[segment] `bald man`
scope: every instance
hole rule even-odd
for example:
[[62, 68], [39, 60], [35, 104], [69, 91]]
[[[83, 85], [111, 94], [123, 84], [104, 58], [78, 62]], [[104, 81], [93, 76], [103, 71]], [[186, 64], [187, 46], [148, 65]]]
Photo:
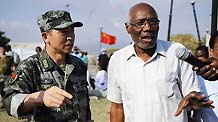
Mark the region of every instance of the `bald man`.
[[201, 94], [197, 79], [196, 80], [196, 75], [192, 70], [192, 66], [183, 61], [178, 59], [175, 54], [177, 48], [183, 47], [183, 45], [177, 43], [173, 43], [157, 39], [158, 35], [160, 21], [154, 8], [148, 4], [144, 3], [139, 3], [130, 8], [130, 10], [125, 25], [127, 33], [131, 35], [133, 43], [114, 53], [110, 59], [108, 73], [108, 92], [107, 97], [112, 103], [110, 113], [110, 122], [180, 122], [184, 122], [188, 121], [186, 107], [189, 107], [197, 109], [204, 107], [209, 107], [214, 108], [211, 105], [212, 101], [205, 100], [205, 95]]

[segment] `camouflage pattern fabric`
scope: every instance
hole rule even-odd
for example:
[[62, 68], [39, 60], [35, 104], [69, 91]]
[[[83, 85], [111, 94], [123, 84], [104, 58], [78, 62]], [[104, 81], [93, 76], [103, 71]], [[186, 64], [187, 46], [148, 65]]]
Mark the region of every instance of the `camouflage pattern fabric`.
[[[91, 114], [89, 104], [88, 90], [87, 89], [86, 72], [87, 68], [80, 59], [71, 55], [67, 55], [67, 61], [65, 73], [59, 66], [58, 67], [55, 63], [48, 55], [44, 50], [40, 53], [32, 56], [21, 62], [14, 73], [12, 73], [12, 77], [10, 78], [8, 87], [5, 89], [6, 95], [4, 96], [5, 106], [8, 113], [10, 114], [10, 110], [11, 106], [10, 102], [13, 96], [14, 95], [20, 93], [26, 94], [33, 93], [38, 91], [45, 90], [53, 86], [57, 86], [65, 90], [73, 95], [72, 101], [72, 105], [67, 105], [57, 109], [52, 109], [45, 106], [42, 106], [35, 109], [34, 120], [37, 122], [86, 122], [87, 120], [91, 120]], [[21, 118], [25, 115], [18, 114]]]
[[4, 95], [4, 94], [3, 90], [6, 84], [8, 84], [8, 80], [7, 80], [10, 75], [11, 75], [12, 71], [12, 67], [14, 66], [13, 57], [9, 56], [4, 56], [6, 57], [0, 57], [0, 95]]
[[37, 23], [41, 31], [41, 32], [45, 32], [51, 29], [60, 29], [65, 28], [71, 26], [76, 27], [80, 27], [84, 25], [80, 22], [74, 22], [71, 20], [70, 13], [66, 11], [62, 10], [50, 10], [52, 11], [48, 11], [42, 15], [38, 17]]
[[10, 56], [6, 56], [4, 57], [0, 57], [0, 65], [1, 63], [0, 68], [0, 75], [10, 75], [12, 71], [12, 67], [14, 64], [13, 59], [14, 58]]

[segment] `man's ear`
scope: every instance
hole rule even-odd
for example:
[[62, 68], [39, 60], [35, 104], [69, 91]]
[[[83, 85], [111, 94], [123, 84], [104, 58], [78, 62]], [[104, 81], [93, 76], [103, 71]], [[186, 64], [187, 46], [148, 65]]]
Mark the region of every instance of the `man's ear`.
[[42, 32], [41, 34], [44, 42], [46, 43], [49, 42], [48, 37], [48, 33], [46, 32]]
[[125, 23], [125, 27], [128, 34], [130, 34], [129, 24]]

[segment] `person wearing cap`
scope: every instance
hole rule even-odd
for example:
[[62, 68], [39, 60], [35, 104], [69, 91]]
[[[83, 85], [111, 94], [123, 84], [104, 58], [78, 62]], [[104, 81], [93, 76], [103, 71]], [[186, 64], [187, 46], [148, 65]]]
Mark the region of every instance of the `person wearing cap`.
[[33, 121], [38, 122], [86, 122], [91, 121], [91, 116], [87, 86], [86, 76], [86, 72], [87, 68], [81, 60], [76, 57], [69, 54], [71, 51], [74, 44], [75, 35], [74, 32], [74, 28], [83, 26], [82, 22], [72, 22], [69, 12], [61, 10], [51, 10], [38, 17], [37, 23], [38, 23], [45, 46], [45, 47], [41, 53], [31, 56], [20, 63], [17, 68], [15, 72], [13, 72], [9, 81], [9, 86], [5, 89], [5, 93], [4, 100], [6, 109], [9, 115], [14, 116], [18, 118], [25, 118], [31, 117]]

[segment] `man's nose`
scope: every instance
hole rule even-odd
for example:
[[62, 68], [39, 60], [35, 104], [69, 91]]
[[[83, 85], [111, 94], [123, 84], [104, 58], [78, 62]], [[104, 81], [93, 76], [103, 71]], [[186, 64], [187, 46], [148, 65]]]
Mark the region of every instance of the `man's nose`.
[[151, 26], [149, 22], [147, 22], [143, 24], [145, 25], [142, 27], [143, 32], [144, 31], [151, 30]]
[[66, 35], [67, 39], [72, 39], [74, 37], [74, 33], [72, 32], [67, 32]]
[[72, 36], [68, 35], [67, 38], [67, 40], [72, 40]]

